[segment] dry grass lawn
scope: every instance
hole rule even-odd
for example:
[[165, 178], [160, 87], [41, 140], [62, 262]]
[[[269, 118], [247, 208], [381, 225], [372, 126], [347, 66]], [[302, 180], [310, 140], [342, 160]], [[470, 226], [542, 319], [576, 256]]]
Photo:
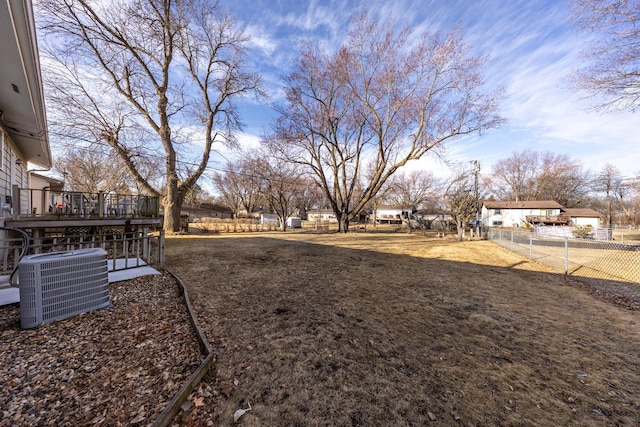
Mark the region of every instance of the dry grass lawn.
[[217, 352], [217, 371], [207, 379], [205, 401], [190, 410], [188, 422], [211, 419], [217, 425], [232, 425], [234, 410], [252, 407], [239, 421], [246, 426], [289, 425], [638, 425], [640, 418], [640, 311], [629, 311], [593, 297], [556, 274], [486, 241], [458, 242], [415, 235], [372, 233], [351, 234], [275, 233], [237, 234], [218, 236], [176, 236], [166, 240], [167, 266], [188, 288], [202, 326]]

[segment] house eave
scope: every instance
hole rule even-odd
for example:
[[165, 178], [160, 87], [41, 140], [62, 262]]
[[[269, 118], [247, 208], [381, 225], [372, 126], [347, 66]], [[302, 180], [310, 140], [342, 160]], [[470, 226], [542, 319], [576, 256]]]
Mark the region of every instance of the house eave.
[[44, 97], [32, 4], [30, 0], [0, 2], [0, 57], [2, 61], [0, 68], [0, 126], [10, 137], [23, 160], [44, 168], [50, 168], [52, 163], [48, 134]]

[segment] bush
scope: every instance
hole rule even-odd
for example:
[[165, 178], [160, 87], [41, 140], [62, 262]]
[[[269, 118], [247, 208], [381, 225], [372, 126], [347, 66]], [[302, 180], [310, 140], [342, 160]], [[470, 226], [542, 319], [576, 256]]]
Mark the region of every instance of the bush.
[[585, 226], [576, 226], [573, 230], [572, 228], [572, 233], [576, 238], [589, 239], [593, 239], [593, 228], [590, 224]]

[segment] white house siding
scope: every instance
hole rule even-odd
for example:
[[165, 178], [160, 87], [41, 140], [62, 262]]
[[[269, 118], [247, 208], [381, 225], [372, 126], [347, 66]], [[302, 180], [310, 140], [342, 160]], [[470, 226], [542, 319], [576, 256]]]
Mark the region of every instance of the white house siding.
[[288, 218], [287, 219], [287, 227], [292, 228], [301, 228], [302, 226], [302, 222], [301, 218], [295, 217], [290, 217]]
[[28, 184], [26, 168], [27, 162], [20, 157], [11, 140], [6, 133], [0, 130], [1, 153], [2, 157], [0, 161], [0, 216], [4, 218], [12, 215], [29, 213], [29, 198], [27, 192], [19, 190], [26, 188]]
[[0, 141], [2, 145], [0, 167], [0, 215], [3, 218], [10, 216], [11, 212], [10, 207], [7, 202], [7, 197], [12, 196], [11, 170], [10, 163], [10, 145], [8, 136], [3, 132], [0, 131], [2, 135], [2, 141]]
[[483, 208], [482, 217], [484, 226], [518, 227], [522, 225], [526, 216], [533, 215], [540, 215], [539, 210], [535, 209], [490, 209]]
[[261, 214], [260, 219], [260, 223], [263, 224], [276, 224], [278, 223], [278, 219], [277, 215], [273, 214]]
[[325, 210], [312, 210], [307, 213], [307, 220], [314, 222], [337, 222], [337, 219], [333, 211]]
[[492, 209], [494, 208], [489, 209], [483, 206], [482, 211], [482, 225], [492, 227], [492, 226], [515, 227], [519, 227], [523, 225], [527, 216], [555, 216], [560, 215], [560, 209], [541, 209], [537, 208], [523, 209], [512, 209], [508, 208]]
[[27, 185], [30, 190], [29, 192], [30, 204], [32, 209], [36, 209], [36, 214], [41, 214], [48, 211], [48, 202], [50, 194], [49, 188], [49, 184], [46, 179], [37, 175], [31, 175], [31, 182]]
[[400, 223], [403, 219], [408, 218], [411, 216], [414, 210], [412, 206], [389, 206], [387, 207], [378, 207], [374, 212], [374, 218], [377, 223]]

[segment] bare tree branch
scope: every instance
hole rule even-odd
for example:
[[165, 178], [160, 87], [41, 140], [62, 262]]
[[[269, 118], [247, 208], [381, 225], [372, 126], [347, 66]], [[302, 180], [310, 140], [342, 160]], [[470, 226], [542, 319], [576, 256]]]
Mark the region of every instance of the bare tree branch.
[[[234, 104], [237, 98], [250, 94], [261, 95], [260, 77], [246, 70], [245, 48], [247, 40], [242, 29], [238, 28], [233, 18], [221, 12], [218, 3], [205, 0], [122, 0], [104, 3], [85, 0], [43, 0], [38, 3], [42, 26], [51, 41], [48, 45], [50, 74], [63, 78], [48, 80], [53, 96], [48, 104], [57, 123], [58, 133], [67, 135], [67, 141], [79, 130], [92, 142], [109, 144], [122, 159], [129, 172], [147, 192], [164, 195], [165, 231], [179, 230], [179, 213], [184, 198], [202, 176], [208, 163], [213, 144], [233, 142], [233, 132], [242, 126]], [[164, 158], [163, 189], [157, 188], [145, 178], [144, 166], [149, 163], [137, 161], [148, 152], [161, 153]], [[200, 157], [195, 168], [183, 168], [177, 146], [186, 141], [189, 145], [188, 156], [199, 150]], [[142, 140], [137, 138], [143, 134], [156, 136]], [[199, 132], [194, 141], [194, 129]]]
[[423, 34], [418, 44], [409, 45], [410, 30], [395, 33], [388, 24], [380, 25], [370, 20], [367, 14], [355, 15], [347, 43], [334, 53], [326, 53], [311, 43], [304, 45], [295, 69], [287, 79], [287, 105], [278, 107], [279, 117], [269, 141], [291, 160], [307, 167], [321, 187], [339, 222], [341, 231], [347, 231], [349, 223], [381, 189], [393, 174], [410, 160], [421, 158], [424, 154], [456, 136], [479, 132], [500, 124], [502, 120], [497, 113], [497, 97], [482, 93], [483, 80], [480, 74], [485, 59], [472, 56], [456, 30], [447, 36]]
[[593, 40], [583, 56], [589, 62], [576, 73], [576, 82], [579, 88], [589, 92], [596, 100], [596, 109], [605, 111], [616, 110], [637, 111], [640, 107], [640, 9], [637, 0], [573, 0], [574, 21], [579, 29], [593, 36]]

